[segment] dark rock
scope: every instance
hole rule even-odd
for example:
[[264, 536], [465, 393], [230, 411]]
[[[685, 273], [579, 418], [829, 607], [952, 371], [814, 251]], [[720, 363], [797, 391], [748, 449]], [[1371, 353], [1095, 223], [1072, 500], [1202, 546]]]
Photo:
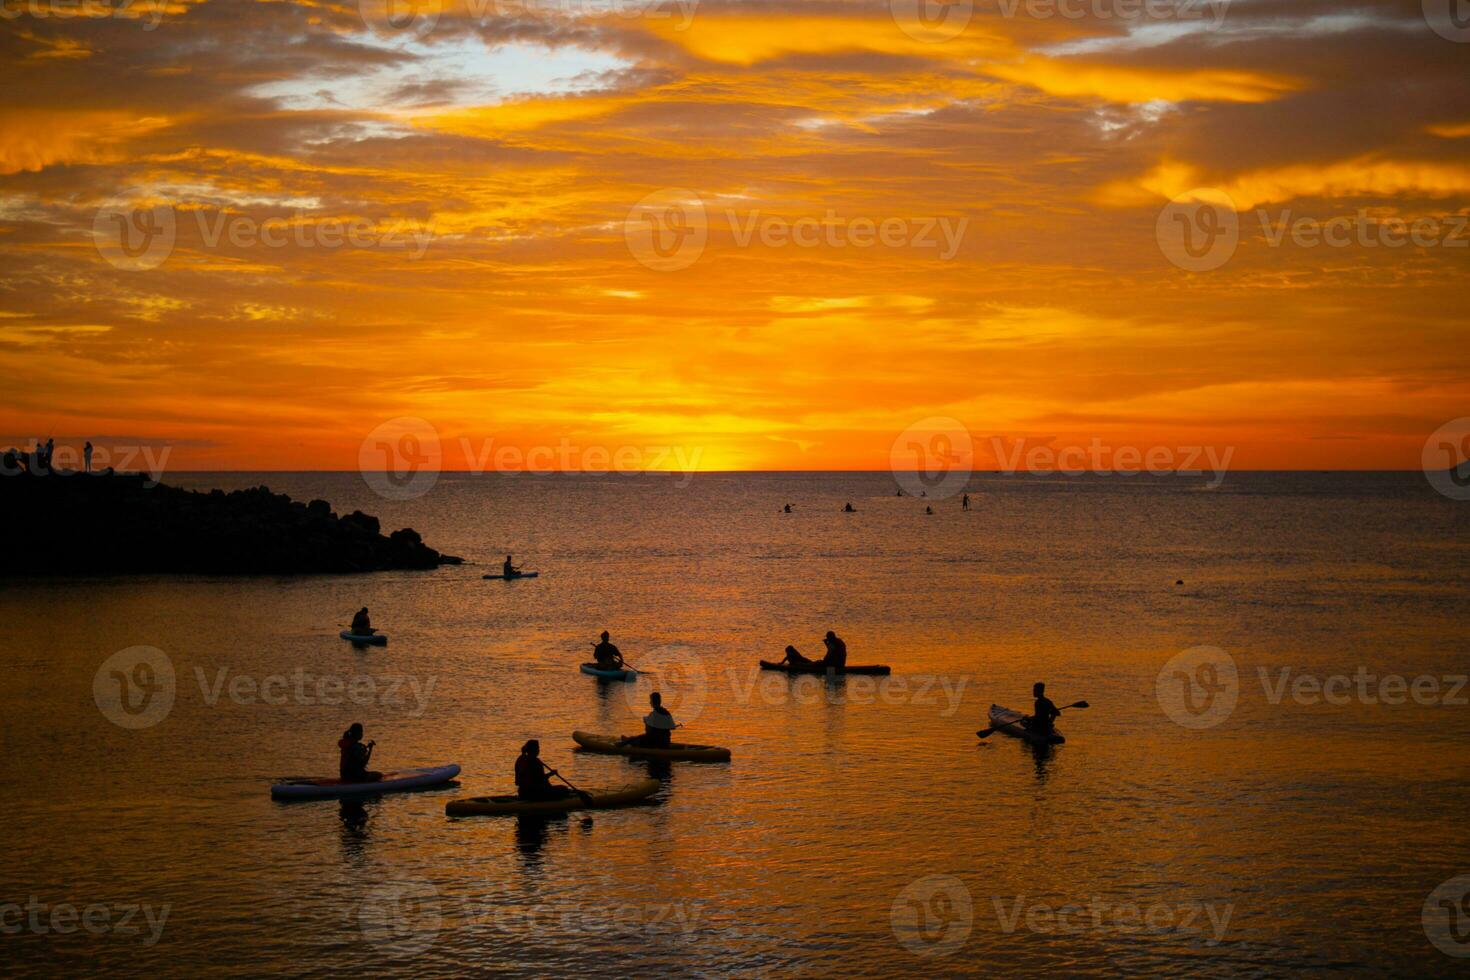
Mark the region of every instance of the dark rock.
[[40, 475], [12, 471], [0, 475], [0, 512], [6, 516], [8, 560], [0, 565], [0, 575], [33, 573], [187, 572], [217, 574], [280, 574], [434, 568], [450, 560], [425, 544], [411, 527], [382, 536], [378, 519], [358, 511], [339, 519], [327, 501], [314, 500], [304, 505], [263, 486], [232, 492], [195, 492], [159, 484], [140, 474]]

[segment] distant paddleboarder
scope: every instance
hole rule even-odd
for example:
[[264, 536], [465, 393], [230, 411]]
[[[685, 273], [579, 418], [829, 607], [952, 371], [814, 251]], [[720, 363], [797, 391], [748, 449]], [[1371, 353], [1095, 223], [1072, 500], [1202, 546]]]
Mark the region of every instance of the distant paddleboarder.
[[838, 637], [834, 632], [829, 630], [826, 634], [823, 641], [826, 648], [826, 654], [821, 662], [822, 666], [829, 668], [842, 669], [846, 668], [847, 654], [847, 649], [844, 641]]
[[645, 732], [640, 736], [627, 736], [620, 739], [620, 744], [634, 744], [645, 747], [664, 748], [670, 745], [672, 731], [679, 726], [667, 708], [663, 707], [660, 692], [654, 692], [650, 694], [651, 711], [644, 717]]
[[572, 790], [565, 787], [553, 786], [549, 780], [549, 768], [539, 759], [539, 740], [531, 739], [524, 744], [514, 767], [514, 774], [519, 798], [526, 800], [553, 800], [572, 795]]
[[1033, 713], [1026, 723], [1027, 729], [1038, 734], [1051, 734], [1054, 730], [1054, 721], [1060, 715], [1060, 711], [1050, 699], [1045, 696], [1045, 682], [1036, 682], [1033, 687], [1033, 694], [1035, 699]]
[[349, 631], [354, 635], [363, 636], [369, 636], [375, 634], [375, 629], [371, 626], [368, 607], [364, 606], [353, 617]]
[[594, 644], [593, 655], [599, 669], [606, 670], [618, 670], [624, 668], [624, 660], [617, 646], [611, 643], [608, 631], [603, 631], [600, 636], [600, 642]]
[[361, 723], [353, 723], [344, 733], [338, 743], [339, 755], [339, 778], [345, 782], [373, 782], [381, 779], [381, 773], [366, 770], [376, 743], [372, 741], [363, 742], [364, 729]]

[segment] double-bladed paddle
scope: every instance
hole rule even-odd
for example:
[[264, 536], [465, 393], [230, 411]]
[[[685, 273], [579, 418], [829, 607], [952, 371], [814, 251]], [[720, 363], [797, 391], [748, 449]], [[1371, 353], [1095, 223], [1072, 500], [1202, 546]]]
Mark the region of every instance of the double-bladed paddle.
[[[997, 725], [976, 732], [977, 738], [984, 739], [1007, 725], [1014, 724], [1016, 722], [1006, 722], [1001, 725]], [[1084, 709], [1090, 707], [1089, 703], [1084, 700], [1064, 707], [1058, 708], [1059, 712], [1074, 708]]]

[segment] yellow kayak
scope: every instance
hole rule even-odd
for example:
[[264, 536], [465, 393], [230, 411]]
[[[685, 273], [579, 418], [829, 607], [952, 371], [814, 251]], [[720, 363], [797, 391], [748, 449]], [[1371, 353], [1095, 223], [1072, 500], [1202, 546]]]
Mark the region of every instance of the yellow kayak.
[[571, 737], [583, 750], [595, 753], [620, 755], [638, 758], [709, 762], [730, 762], [731, 754], [729, 749], [713, 746], [673, 743], [666, 747], [658, 748], [620, 743], [617, 736], [574, 731]]
[[584, 809], [603, 809], [629, 805], [643, 801], [654, 794], [662, 786], [659, 779], [647, 778], [619, 787], [587, 790], [588, 802], [576, 794], [549, 800], [525, 800], [516, 795], [471, 797], [452, 800], [445, 805], [446, 815], [453, 816], [543, 814], [550, 815]]

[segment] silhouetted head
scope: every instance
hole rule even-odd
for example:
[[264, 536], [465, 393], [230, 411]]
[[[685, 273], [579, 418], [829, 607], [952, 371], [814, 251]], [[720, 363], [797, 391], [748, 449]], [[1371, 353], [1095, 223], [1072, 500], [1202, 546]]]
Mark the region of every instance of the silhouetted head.
[[792, 645], [788, 645], [785, 649], [785, 653], [788, 655], [792, 655], [797, 653], [796, 648]]
[[535, 739], [531, 739], [524, 743], [521, 753], [535, 757], [539, 756], [539, 741]]
[[826, 634], [826, 639], [836, 639], [835, 633], [829, 629]]
[[506, 560], [506, 561], [510, 561], [512, 559], [512, 555], [508, 554], [507, 553]]
[[650, 704], [657, 709], [661, 704], [661, 694], [658, 692], [652, 692], [650, 695]]
[[343, 736], [352, 741], [359, 741], [363, 738], [364, 730], [361, 723], [352, 723]]
[[363, 614], [369, 613], [368, 612], [368, 607], [364, 606], [358, 611]]
[[1043, 696], [1045, 690], [1045, 686], [1044, 682], [1038, 682], [1033, 685], [1033, 696], [1038, 698]]
[[609, 638], [609, 634], [608, 631], [604, 630], [601, 634], [601, 639], [606, 642]]

